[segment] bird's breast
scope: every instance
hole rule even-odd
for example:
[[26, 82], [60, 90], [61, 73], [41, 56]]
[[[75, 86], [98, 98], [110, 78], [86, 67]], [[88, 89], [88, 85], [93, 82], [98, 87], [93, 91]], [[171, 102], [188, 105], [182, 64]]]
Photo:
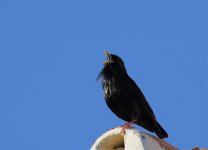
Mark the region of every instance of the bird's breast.
[[118, 81], [115, 80], [115, 79], [111, 79], [109, 80], [105, 80], [104, 84], [103, 82], [104, 93], [106, 98], [108, 98], [112, 97], [116, 95], [118, 96], [120, 92], [119, 86], [118, 85]]
[[110, 93], [110, 90], [108, 86], [104, 85], [104, 94], [107, 95]]

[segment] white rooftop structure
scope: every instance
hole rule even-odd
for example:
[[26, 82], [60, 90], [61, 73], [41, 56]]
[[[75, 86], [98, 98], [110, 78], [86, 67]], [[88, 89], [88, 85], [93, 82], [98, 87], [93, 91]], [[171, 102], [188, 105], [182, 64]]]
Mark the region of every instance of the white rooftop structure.
[[105, 133], [98, 138], [91, 148], [91, 150], [178, 150], [178, 148], [176, 148], [163, 140], [159, 138], [143, 132], [137, 130], [133, 128], [129, 128], [125, 130], [125, 134], [121, 133], [121, 127], [117, 127]]

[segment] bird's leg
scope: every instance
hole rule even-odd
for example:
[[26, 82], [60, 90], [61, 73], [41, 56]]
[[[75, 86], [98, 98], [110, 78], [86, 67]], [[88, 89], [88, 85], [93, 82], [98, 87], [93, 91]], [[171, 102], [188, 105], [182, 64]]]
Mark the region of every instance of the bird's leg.
[[134, 119], [134, 120], [125, 124], [119, 127], [121, 127], [122, 128], [121, 133], [125, 133], [125, 129], [129, 127], [129, 126], [137, 121], [137, 119]]

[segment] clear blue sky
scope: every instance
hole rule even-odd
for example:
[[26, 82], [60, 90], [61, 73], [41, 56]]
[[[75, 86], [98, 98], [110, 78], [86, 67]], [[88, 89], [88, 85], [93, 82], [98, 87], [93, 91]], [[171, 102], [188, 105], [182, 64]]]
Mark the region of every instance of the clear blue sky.
[[[205, 0], [179, 0], [169, 1], [165, 0], [135, 1], [108, 0], [102, 1], [89, 1], [19, 0], [1, 1], [0, 2], [0, 103], [0, 150], [66, 150], [73, 149], [80, 150], [89, 149], [98, 136], [112, 128], [126, 123], [117, 118], [107, 107], [104, 101], [102, 89], [96, 79], [97, 75], [102, 67], [102, 62], [105, 58], [103, 51], [105, 49], [122, 57], [125, 62], [129, 74], [139, 85], [152, 107], [159, 121], [169, 134], [167, 141], [182, 149], [189, 149], [196, 146], [203, 147], [208, 147], [208, 118], [207, 75], [206, 30], [206, 7]], [[142, 128], [137, 126], [138, 130], [147, 131]]]

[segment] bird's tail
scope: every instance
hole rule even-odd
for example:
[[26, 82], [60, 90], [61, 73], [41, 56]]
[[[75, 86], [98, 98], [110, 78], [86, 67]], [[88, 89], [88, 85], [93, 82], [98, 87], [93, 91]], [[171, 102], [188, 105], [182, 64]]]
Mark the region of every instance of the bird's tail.
[[158, 137], [162, 139], [165, 138], [169, 137], [168, 136], [167, 132], [162, 128], [160, 124], [156, 121], [155, 126], [155, 132]]

